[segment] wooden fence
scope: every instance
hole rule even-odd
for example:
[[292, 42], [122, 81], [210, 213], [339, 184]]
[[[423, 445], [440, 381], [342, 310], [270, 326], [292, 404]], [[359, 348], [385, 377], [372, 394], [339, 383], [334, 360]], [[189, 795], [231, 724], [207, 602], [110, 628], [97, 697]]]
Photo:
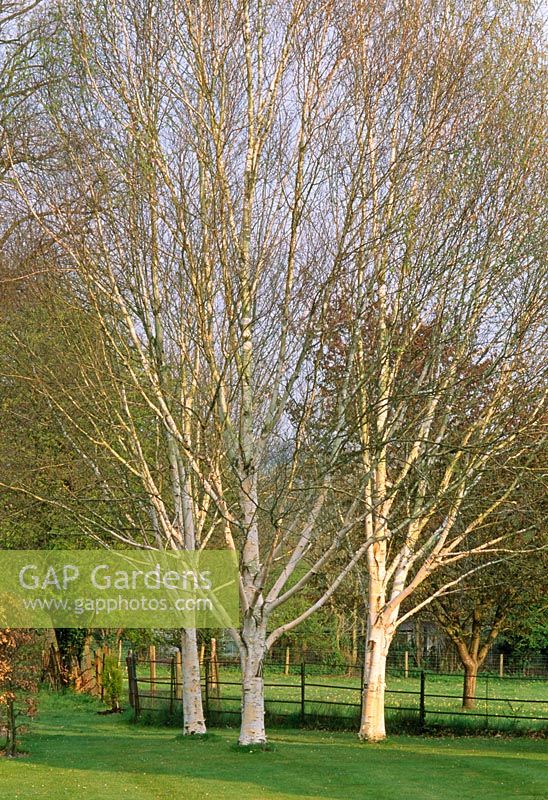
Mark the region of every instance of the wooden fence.
[[[147, 675], [139, 674], [138, 667], [139, 662], [135, 653], [129, 652], [126, 659], [129, 704], [137, 716], [143, 711], [157, 710], [161, 706], [168, 704], [169, 710], [173, 713], [176, 707], [182, 700], [182, 662], [180, 650], [169, 659], [156, 658], [156, 648], [152, 645], [149, 649], [148, 659], [145, 663]], [[162, 667], [162, 674], [158, 677], [158, 667]]]
[[[79, 662], [74, 658], [68, 666], [64, 666], [57, 646], [53, 643], [42, 653], [42, 681], [47, 683], [56, 690], [69, 686], [82, 693], [87, 693], [104, 699], [104, 689], [102, 679], [106, 657], [116, 652], [106, 645], [92, 650], [90, 643], [86, 642]], [[121, 667], [122, 654], [121, 643], [117, 646], [118, 662]]]

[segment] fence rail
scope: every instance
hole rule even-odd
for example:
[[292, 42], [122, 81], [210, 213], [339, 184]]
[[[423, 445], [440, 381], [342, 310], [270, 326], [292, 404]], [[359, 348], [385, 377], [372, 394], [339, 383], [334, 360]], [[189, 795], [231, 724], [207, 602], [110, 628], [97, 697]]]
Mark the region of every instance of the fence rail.
[[[504, 696], [499, 687], [519, 686], [516, 677], [496, 678], [480, 673], [475, 701], [476, 708], [462, 710], [462, 693], [457, 694], [457, 677], [453, 674], [443, 675], [409, 671], [408, 675], [392, 678], [402, 683], [400, 687], [386, 689], [386, 709], [393, 713], [414, 714], [421, 727], [436, 718], [459, 717], [483, 718], [488, 726], [490, 720], [517, 720], [548, 724], [548, 686], [543, 698]], [[309, 673], [303, 661], [296, 672], [287, 673], [285, 662], [276, 664], [270, 663], [264, 668], [273, 670], [271, 676], [265, 676], [266, 708], [278, 717], [297, 717], [301, 723], [316, 719], [320, 714], [354, 723], [362, 698], [361, 679], [347, 677], [347, 684], [329, 674], [321, 681], [317, 672]], [[127, 664], [129, 702], [137, 717], [143, 712], [165, 710], [174, 713], [181, 707], [182, 679], [180, 652], [168, 659], [138, 659], [134, 653], [128, 653]], [[240, 715], [240, 700], [238, 672], [234, 662], [221, 662], [205, 658], [203, 664], [201, 680], [205, 715], [210, 722], [221, 714]], [[519, 680], [522, 689], [525, 684], [540, 694], [538, 680]], [[448, 691], [443, 685], [444, 680], [453, 684]], [[400, 696], [404, 705], [395, 701]], [[340, 713], [347, 708], [349, 713]]]

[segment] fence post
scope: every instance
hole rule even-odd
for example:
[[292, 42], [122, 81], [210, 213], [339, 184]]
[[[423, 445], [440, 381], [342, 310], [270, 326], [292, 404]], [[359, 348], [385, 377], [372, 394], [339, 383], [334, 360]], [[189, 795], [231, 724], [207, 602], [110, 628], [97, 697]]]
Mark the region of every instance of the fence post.
[[420, 676], [420, 690], [419, 713], [419, 719], [421, 727], [424, 727], [425, 723], [426, 712], [425, 705], [425, 675], [424, 671], [421, 671]]
[[155, 645], [149, 645], [149, 662], [150, 684], [151, 706], [154, 707], [155, 703], [154, 701], [156, 692], [156, 649]]
[[100, 668], [99, 650], [94, 651], [94, 659], [95, 681], [95, 693], [100, 695], [101, 691]]
[[180, 650], [177, 650], [176, 655], [176, 694], [176, 700], [182, 700], [183, 693], [182, 692], [182, 654]]
[[82, 657], [82, 691], [91, 693], [93, 689], [92, 662], [91, 651], [89, 637], [86, 636]]
[[405, 650], [404, 655], [404, 677], [407, 679], [409, 676], [409, 655], [408, 650]]
[[205, 670], [205, 689], [204, 706], [206, 721], [208, 721], [209, 715], [209, 683], [210, 679], [209, 672], [209, 661], [206, 657], [204, 660]]
[[210, 708], [214, 711], [220, 711], [221, 707], [221, 701], [219, 675], [219, 668], [217, 652], [217, 643], [215, 638], [211, 638], [210, 646], [209, 673], [210, 682], [209, 691], [209, 696]]
[[135, 708], [134, 687], [133, 664], [132, 657], [132, 653], [131, 649], [128, 653], [126, 660], [127, 673], [128, 677], [128, 697], [131, 708]]
[[101, 658], [101, 701], [105, 700], [104, 699], [104, 693], [103, 676], [105, 669], [105, 662], [106, 656], [108, 651], [107, 648], [103, 648], [103, 650]]
[[504, 677], [504, 654], [500, 652], [499, 659], [499, 677], [502, 678]]
[[134, 705], [135, 719], [137, 719], [140, 713], [140, 704], [139, 689], [137, 677], [137, 657], [135, 652], [133, 652], [132, 657], [133, 683], [134, 681]]
[[301, 663], [301, 692], [300, 713], [301, 723], [304, 724], [305, 720], [305, 663], [303, 660]]
[[485, 720], [486, 728], [490, 727], [489, 726], [489, 719], [488, 704], [489, 686], [488, 682], [490, 677], [486, 674], [485, 700]]
[[284, 675], [289, 675], [290, 659], [290, 647], [286, 645], [285, 654]]
[[219, 680], [218, 660], [217, 653], [217, 644], [215, 638], [211, 638], [210, 645], [210, 679], [212, 694], [214, 693], [218, 694]]
[[95, 665], [95, 676], [97, 692], [101, 700], [105, 699], [104, 698], [104, 690], [102, 678], [102, 675], [104, 667], [104, 651], [102, 647], [97, 651], [95, 651], [95, 655], [94, 659]]
[[173, 714], [174, 706], [175, 691], [176, 673], [176, 665], [175, 658], [173, 655], [171, 659], [170, 670], [170, 714]]

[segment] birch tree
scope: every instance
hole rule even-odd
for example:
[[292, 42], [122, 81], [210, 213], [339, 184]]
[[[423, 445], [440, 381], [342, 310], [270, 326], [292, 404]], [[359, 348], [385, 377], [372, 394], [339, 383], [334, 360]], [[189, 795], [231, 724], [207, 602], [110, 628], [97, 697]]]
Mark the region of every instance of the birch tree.
[[[359, 422], [362, 474], [366, 480], [364, 538], [374, 542], [367, 554], [367, 624], [361, 738], [375, 742], [385, 737], [384, 708], [386, 657], [398, 624], [474, 571], [463, 559], [476, 552], [487, 556], [509, 547], [504, 531], [493, 530], [487, 523], [525, 479], [535, 445], [542, 437], [541, 415], [545, 386], [536, 365], [542, 360], [542, 337], [545, 240], [537, 221], [542, 217], [543, 101], [545, 78], [539, 52], [539, 26], [525, 5], [402, 2], [398, 3], [356, 3], [347, 30], [352, 68], [348, 75], [348, 91], [355, 99], [360, 184], [367, 199], [362, 204], [355, 259], [355, 281], [348, 286], [346, 301], [361, 321], [361, 332], [352, 324], [355, 338], [340, 325], [349, 347], [355, 347], [356, 416]], [[413, 604], [414, 593], [433, 572], [446, 564], [460, 564], [460, 574]], [[516, 420], [512, 411], [517, 397], [533, 390], [537, 398], [527, 419]], [[507, 477], [498, 485], [491, 476], [502, 469]]]
[[[62, 32], [44, 45], [44, 73], [51, 78], [40, 109], [63, 156], [53, 170], [18, 170], [18, 195], [55, 246], [72, 298], [77, 298], [94, 334], [77, 335], [79, 379], [67, 390], [50, 371], [35, 369], [35, 382], [52, 403], [62, 426], [100, 475], [104, 456], [141, 485], [158, 546], [191, 549], [218, 544], [239, 552], [242, 626], [230, 631], [239, 648], [242, 672], [241, 745], [265, 742], [263, 660], [273, 643], [327, 602], [368, 548], [367, 539], [343, 559], [323, 592], [295, 617], [270, 630], [271, 613], [302, 590], [335, 554], [363, 516], [361, 491], [348, 494], [346, 443], [352, 354], [320, 451], [311, 440], [318, 399], [318, 377], [326, 333], [326, 313], [339, 291], [354, 240], [355, 213], [361, 201], [355, 176], [353, 138], [347, 124], [350, 103], [338, 83], [346, 46], [329, 3], [199, 2], [194, 4], [101, 1], [59, 4], [56, 14], [63, 20]], [[194, 692], [191, 709], [185, 706], [185, 725], [196, 732], [203, 731], [195, 634], [187, 631], [184, 670]], [[142, 545], [141, 537], [111, 530], [115, 539]], [[153, 458], [160, 446], [166, 457]]]
[[[522, 432], [511, 424], [512, 396], [524, 388], [524, 368], [539, 351], [543, 244], [539, 216], [543, 78], [535, 21], [521, 2], [504, 4], [400, 1], [350, 2], [168, 2], [80, 0], [57, 5], [55, 34], [43, 48], [45, 86], [39, 110], [63, 156], [52, 169], [17, 168], [17, 193], [55, 249], [71, 292], [97, 334], [80, 338], [80, 388], [51, 392], [51, 373], [37, 376], [69, 435], [102, 473], [98, 452], [140, 485], [158, 547], [193, 548], [222, 543], [240, 554], [242, 625], [231, 632], [240, 649], [242, 672], [242, 745], [265, 741], [262, 663], [271, 644], [329, 600], [366, 553], [369, 598], [363, 738], [383, 738], [385, 663], [402, 604], [440, 563], [459, 562], [472, 550], [466, 543], [512, 491], [513, 481], [484, 495], [475, 515], [463, 513], [493, 463], [511, 470]], [[270, 630], [271, 613], [303, 589], [331, 561], [327, 588], [298, 617]], [[325, 359], [336, 333], [340, 340], [336, 392], [325, 396]], [[468, 403], [476, 368], [489, 388], [482, 402]], [[196, 643], [188, 642], [189, 668], [198, 704]], [[486, 554], [504, 542], [496, 535], [472, 549]], [[540, 417], [535, 408], [527, 424], [533, 431]], [[91, 388], [98, 407], [83, 401]]]

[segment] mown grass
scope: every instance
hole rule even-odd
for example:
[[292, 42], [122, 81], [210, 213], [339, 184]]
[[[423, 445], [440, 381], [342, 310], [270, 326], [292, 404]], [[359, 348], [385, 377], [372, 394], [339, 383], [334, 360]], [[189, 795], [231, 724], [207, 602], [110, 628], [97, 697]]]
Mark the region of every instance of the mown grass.
[[88, 698], [44, 693], [40, 700], [41, 713], [22, 743], [29, 754], [19, 760], [0, 759], [0, 796], [26, 800], [60, 800], [64, 798], [130, 798], [134, 800], [157, 800], [218, 798], [224, 800], [325, 800], [370, 799], [379, 800], [478, 800], [531, 800], [548, 796], [545, 742], [529, 739], [437, 739], [402, 736], [393, 737], [380, 745], [362, 745], [353, 734], [286, 730], [271, 733], [272, 749], [264, 752], [248, 748], [241, 752], [235, 750], [236, 732], [219, 728], [204, 740], [181, 737], [172, 728], [132, 726], [124, 716], [97, 716], [98, 703]]

